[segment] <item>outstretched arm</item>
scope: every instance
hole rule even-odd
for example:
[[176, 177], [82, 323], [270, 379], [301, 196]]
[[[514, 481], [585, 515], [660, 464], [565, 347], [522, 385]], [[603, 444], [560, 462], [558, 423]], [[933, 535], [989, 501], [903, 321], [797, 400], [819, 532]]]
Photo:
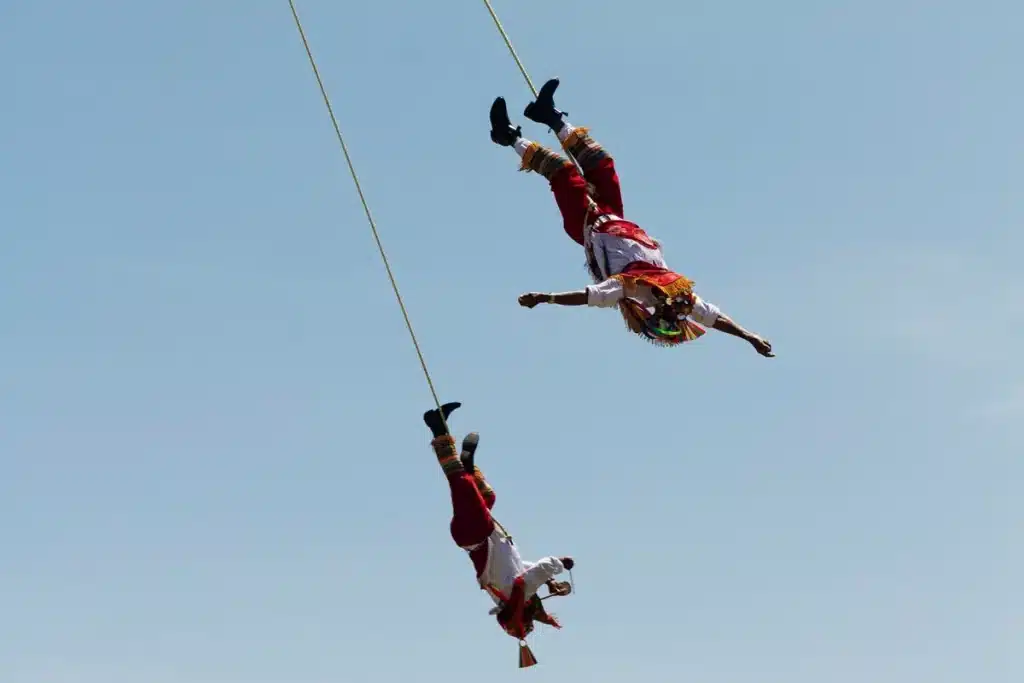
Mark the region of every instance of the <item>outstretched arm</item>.
[[[572, 586], [570, 582], [561, 582], [551, 579], [546, 582], [550, 595], [563, 596], [569, 595], [572, 591]], [[565, 570], [571, 571], [574, 565], [574, 560], [570, 557], [562, 557], [560, 560]]]
[[765, 357], [774, 357], [771, 343], [757, 335], [746, 330], [725, 314], [715, 305], [694, 294], [693, 298], [694, 302], [690, 314], [690, 318], [698, 323], [724, 333], [744, 340], [751, 344], [758, 353]]
[[765, 357], [775, 357], [770, 342], [750, 332], [736, 323], [725, 314], [719, 313], [712, 327], [714, 329], [719, 331], [739, 338], [750, 343], [759, 354]]
[[541, 303], [547, 303], [566, 306], [583, 306], [588, 304], [588, 294], [586, 289], [562, 293], [529, 293], [521, 295], [518, 300], [521, 305], [528, 308], [532, 308]]
[[596, 285], [591, 285], [583, 289], [564, 293], [529, 293], [519, 296], [519, 304], [531, 309], [540, 303], [548, 303], [566, 306], [590, 306], [607, 308], [616, 306], [624, 297], [624, 289], [622, 283], [615, 279], [609, 279]]
[[525, 592], [527, 598], [537, 592], [542, 585], [544, 585], [556, 575], [562, 572], [564, 567], [560, 559], [553, 557], [545, 557], [532, 566], [529, 567], [523, 575]]
[[558, 558], [550, 556], [543, 558], [533, 565], [528, 565], [523, 577], [525, 585], [525, 593], [527, 597], [536, 593], [542, 585], [547, 585], [554, 577], [572, 566], [572, 560], [568, 558]]

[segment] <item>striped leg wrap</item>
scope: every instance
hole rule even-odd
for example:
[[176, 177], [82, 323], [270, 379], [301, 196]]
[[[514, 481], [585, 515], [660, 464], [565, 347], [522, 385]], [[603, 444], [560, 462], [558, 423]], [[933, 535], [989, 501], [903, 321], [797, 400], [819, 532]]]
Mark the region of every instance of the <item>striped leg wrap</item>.
[[566, 158], [546, 148], [535, 142], [531, 142], [522, 155], [521, 171], [532, 171], [540, 174], [549, 180], [553, 179], [556, 173], [567, 166], [571, 167], [572, 163]]
[[433, 439], [431, 443], [440, 465], [446, 476], [453, 474], [460, 474], [464, 472], [463, 466], [456, 450], [454, 438], [449, 435], [445, 435]]
[[479, 467], [474, 466], [473, 476], [477, 487], [485, 501], [489, 507], [493, 505], [495, 501], [495, 493], [487, 481]]
[[604, 148], [588, 134], [588, 128], [580, 127], [571, 130], [562, 143], [563, 147], [576, 158], [584, 172], [588, 171], [593, 168], [601, 161], [610, 156]]

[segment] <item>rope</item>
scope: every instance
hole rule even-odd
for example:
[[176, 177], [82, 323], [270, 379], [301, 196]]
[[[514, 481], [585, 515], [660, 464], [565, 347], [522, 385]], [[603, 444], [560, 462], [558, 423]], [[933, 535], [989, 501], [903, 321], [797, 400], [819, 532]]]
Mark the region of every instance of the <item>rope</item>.
[[[508, 35], [501, 23], [490, 1], [491, 0], [484, 0], [484, 3], [495, 25], [502, 37], [509, 51], [536, 100], [538, 92], [533, 83], [515, 49], [514, 48]], [[565, 153], [576, 167], [582, 177], [585, 175], [579, 162], [568, 149], [564, 149]], [[594, 209], [592, 200], [584, 219], [584, 232], [589, 221], [590, 212]]]
[[346, 144], [315, 61], [296, 8], [294, 0], [288, 0], [294, 20], [305, 49], [313, 72], [344, 155], [382, 260], [420, 363], [425, 378], [438, 411], [447, 429], [447, 424], [441, 409], [441, 404], [423, 354], [417, 339], [409, 316], [377, 229], [376, 223], [372, 215]]
[[[337, 137], [342, 149], [381, 257], [394, 293], [419, 360], [423, 373], [436, 406], [447, 431], [448, 427], [443, 411], [423, 354], [418, 342], [410, 319], [377, 229], [376, 223], [372, 216], [368, 203], [363, 192], [346, 144], [318, 69], [293, 0], [288, 0], [296, 27], [301, 38]], [[498, 520], [491, 517], [497, 527], [511, 539], [512, 537]]]
[[519, 58], [508, 36], [492, 6], [489, 0], [483, 0], [497, 28], [503, 37], [504, 41], [534, 96], [536, 98], [538, 93], [531, 80], [522, 62]]
[[[538, 97], [538, 92], [511, 42], [510, 38], [501, 23], [490, 1], [491, 0], [484, 0], [486, 7], [490, 14], [510, 53], [524, 78], [534, 97]], [[573, 163], [576, 165], [582, 176], [582, 168], [570, 151], [564, 150]]]

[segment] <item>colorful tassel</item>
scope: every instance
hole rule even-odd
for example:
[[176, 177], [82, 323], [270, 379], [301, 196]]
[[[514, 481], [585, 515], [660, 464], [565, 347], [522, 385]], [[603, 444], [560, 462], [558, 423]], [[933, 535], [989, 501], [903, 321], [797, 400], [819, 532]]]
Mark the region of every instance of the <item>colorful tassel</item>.
[[531, 667], [537, 664], [537, 661], [528, 645], [527, 645], [525, 641], [520, 641], [519, 664], [519, 668], [526, 668]]

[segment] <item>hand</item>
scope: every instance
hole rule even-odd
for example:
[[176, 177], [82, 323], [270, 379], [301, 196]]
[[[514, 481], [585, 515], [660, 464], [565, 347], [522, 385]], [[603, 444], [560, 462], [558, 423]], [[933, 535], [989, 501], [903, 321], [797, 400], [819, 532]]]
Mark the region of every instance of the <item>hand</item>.
[[757, 352], [761, 355], [768, 358], [775, 357], [774, 353], [772, 351], [772, 346], [770, 342], [755, 335], [752, 335], [749, 341]]
[[548, 300], [549, 296], [541, 293], [527, 293], [522, 295], [517, 299], [520, 305], [531, 309], [538, 304]]
[[574, 560], [570, 557], [564, 557], [560, 558], [562, 563], [566, 570], [572, 570], [574, 566]]
[[570, 582], [559, 582], [552, 580], [547, 582], [547, 586], [551, 595], [562, 597], [569, 595], [572, 591]]

